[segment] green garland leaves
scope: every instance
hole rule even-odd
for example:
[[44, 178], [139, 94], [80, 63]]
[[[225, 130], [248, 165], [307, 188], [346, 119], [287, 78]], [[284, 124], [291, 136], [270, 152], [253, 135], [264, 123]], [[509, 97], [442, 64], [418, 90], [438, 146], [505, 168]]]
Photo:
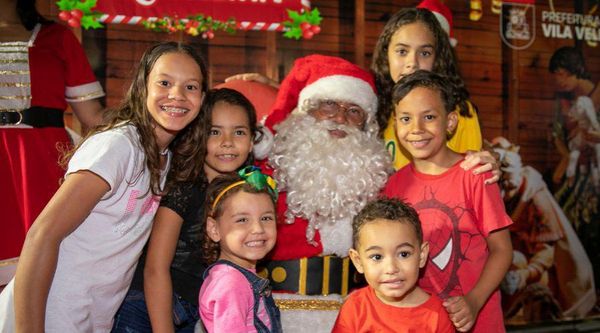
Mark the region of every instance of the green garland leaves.
[[287, 10], [290, 20], [283, 22], [284, 26], [289, 29], [284, 33], [284, 37], [296, 39], [297, 40], [301, 38], [310, 39], [321, 31], [320, 25], [322, 18], [317, 8], [312, 10], [304, 9], [300, 12]]

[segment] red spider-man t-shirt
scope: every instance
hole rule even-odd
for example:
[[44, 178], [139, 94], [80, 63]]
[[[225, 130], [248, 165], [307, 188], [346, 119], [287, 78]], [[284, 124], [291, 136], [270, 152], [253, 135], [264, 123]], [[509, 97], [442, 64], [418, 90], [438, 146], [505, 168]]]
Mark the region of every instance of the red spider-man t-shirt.
[[[458, 163], [441, 175], [428, 175], [416, 171], [413, 164], [404, 167], [391, 177], [383, 192], [385, 196], [403, 199], [412, 205], [417, 211], [422, 224], [424, 240], [429, 242], [430, 246], [429, 258], [419, 283], [422, 288], [431, 293], [437, 294], [442, 300], [451, 296], [465, 295], [474, 287], [478, 280], [488, 257], [488, 251], [486, 239], [490, 232], [500, 229], [513, 223], [506, 213], [499, 189], [497, 185], [485, 185], [484, 181], [490, 174], [473, 175], [471, 171], [464, 171]], [[504, 332], [503, 319], [499, 291], [495, 291], [490, 297], [479, 313], [473, 332]]]

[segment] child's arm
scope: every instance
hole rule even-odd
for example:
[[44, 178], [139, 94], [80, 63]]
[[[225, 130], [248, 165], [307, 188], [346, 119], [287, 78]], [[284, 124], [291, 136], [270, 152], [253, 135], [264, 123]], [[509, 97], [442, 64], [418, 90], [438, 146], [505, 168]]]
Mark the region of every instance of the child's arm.
[[234, 80], [253, 81], [269, 85], [273, 87], [278, 89], [280, 85], [280, 83], [276, 81], [271, 79], [264, 75], [259, 73], [240, 73], [242, 74], [238, 74], [227, 77], [224, 81], [227, 82]]
[[477, 315], [491, 294], [496, 290], [509, 268], [512, 260], [512, 245], [508, 228], [504, 228], [490, 233], [486, 239], [489, 250], [489, 255], [483, 268], [481, 276], [473, 289], [464, 296], [457, 296], [448, 298], [443, 304], [448, 312], [451, 319], [459, 332], [466, 332], [474, 325]]
[[85, 101], [77, 102], [73, 102], [69, 103], [70, 106], [77, 118], [83, 126], [83, 130], [82, 133], [86, 133], [92, 128], [103, 123], [103, 108], [101, 104], [98, 99], [93, 99]]
[[170, 268], [175, 252], [183, 220], [178, 214], [169, 208], [164, 207], [160, 207], [156, 214], [149, 242], [148, 249], [144, 271], [144, 292], [150, 319], [153, 331], [158, 332], [174, 332], [172, 312], [172, 299], [173, 295]]
[[78, 171], [67, 176], [64, 182], [35, 221], [27, 235], [19, 261], [15, 279], [15, 317], [17, 332], [44, 332], [46, 305], [47, 298], [57, 263], [60, 242], [80, 225], [100, 200], [105, 193], [109, 191], [110, 187], [106, 181], [97, 175], [89, 171]]

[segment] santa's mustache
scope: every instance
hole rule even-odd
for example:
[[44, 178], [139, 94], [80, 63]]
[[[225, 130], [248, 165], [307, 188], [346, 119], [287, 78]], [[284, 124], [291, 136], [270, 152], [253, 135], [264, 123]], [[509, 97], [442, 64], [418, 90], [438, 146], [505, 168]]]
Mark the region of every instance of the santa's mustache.
[[[354, 137], [358, 136], [367, 135], [365, 132], [355, 126], [337, 123], [337, 122], [330, 120], [321, 120], [323, 121], [316, 122], [315, 126], [320, 129], [324, 132], [335, 131], [341, 131], [345, 132], [348, 136], [354, 136]], [[338, 138], [342, 140], [346, 138], [344, 138]]]

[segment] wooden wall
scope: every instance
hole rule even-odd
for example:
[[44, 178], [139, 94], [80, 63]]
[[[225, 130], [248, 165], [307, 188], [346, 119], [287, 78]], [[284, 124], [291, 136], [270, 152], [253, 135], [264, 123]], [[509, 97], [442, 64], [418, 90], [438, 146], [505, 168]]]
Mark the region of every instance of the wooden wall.
[[[536, 1], [537, 13], [536, 40], [530, 47], [521, 51], [515, 51], [503, 45], [499, 33], [499, 16], [491, 12], [491, 0], [483, 0], [483, 17], [477, 22], [469, 21], [469, 2], [462, 0], [446, 0], [454, 15], [454, 31], [458, 44], [455, 49], [459, 60], [461, 71], [474, 102], [479, 108], [484, 138], [489, 139], [500, 135], [504, 135], [521, 146], [521, 155], [526, 163], [547, 174], [559, 161], [551, 140], [551, 123], [554, 111], [554, 88], [547, 67], [553, 51], [562, 46], [575, 45], [573, 40], [550, 39], [543, 36], [540, 17], [542, 8], [548, 10], [548, 2]], [[238, 32], [234, 35], [219, 33], [210, 41], [190, 37], [180, 33], [171, 35], [150, 32], [139, 26], [111, 25], [104, 30], [83, 34], [85, 46], [93, 53], [99, 52], [103, 54], [100, 58], [90, 55], [99, 69], [98, 74], [107, 90], [107, 106], [115, 105], [121, 98], [129, 82], [132, 69], [146, 47], [159, 40], [182, 40], [197, 44], [205, 56], [211, 73], [211, 82], [215, 85], [231, 74], [243, 72], [270, 73], [274, 78], [281, 79], [290, 68], [295, 58], [314, 53], [342, 56], [352, 61], [362, 58], [355, 55], [355, 1], [312, 0], [312, 4], [319, 9], [323, 17], [322, 32], [309, 41], [287, 40], [278, 33], [256, 32]], [[372, 0], [365, 1], [364, 48], [364, 66], [368, 68], [377, 37], [390, 14], [403, 7], [416, 5], [419, 1], [411, 0], [396, 1]], [[583, 46], [587, 64], [595, 81], [600, 80], [600, 46], [595, 47]], [[593, 1], [562, 1], [554, 0], [555, 10], [567, 12], [588, 11]], [[51, 15], [57, 15], [51, 1], [42, 1], [42, 11]], [[267, 53], [268, 39], [277, 46], [272, 56]], [[276, 63], [271, 67], [267, 68], [267, 63]]]

